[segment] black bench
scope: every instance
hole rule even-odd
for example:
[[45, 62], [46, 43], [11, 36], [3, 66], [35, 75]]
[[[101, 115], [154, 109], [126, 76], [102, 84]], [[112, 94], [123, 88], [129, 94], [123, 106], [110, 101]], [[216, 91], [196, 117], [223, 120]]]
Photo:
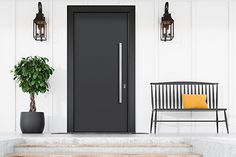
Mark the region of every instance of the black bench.
[[[161, 82], [157, 83], [151, 83], [151, 95], [152, 111], [151, 118], [150, 133], [152, 133], [153, 129], [153, 124], [154, 126], [154, 133], [158, 132], [157, 131], [157, 123], [160, 122], [215, 122], [216, 124], [217, 134], [219, 131], [219, 122], [225, 122], [226, 126], [227, 133], [229, 133], [229, 131], [226, 112], [227, 108], [218, 108], [218, 83], [196, 82]], [[216, 114], [215, 119], [213, 120], [159, 120], [157, 117], [158, 112], [163, 112], [161, 111], [168, 112], [180, 112], [178, 111], [200, 112], [204, 111], [209, 112], [215, 112]], [[207, 100], [208, 108], [206, 109], [184, 109], [182, 103], [182, 94], [206, 94], [207, 96]], [[218, 115], [221, 110], [224, 114], [224, 120], [219, 120]]]

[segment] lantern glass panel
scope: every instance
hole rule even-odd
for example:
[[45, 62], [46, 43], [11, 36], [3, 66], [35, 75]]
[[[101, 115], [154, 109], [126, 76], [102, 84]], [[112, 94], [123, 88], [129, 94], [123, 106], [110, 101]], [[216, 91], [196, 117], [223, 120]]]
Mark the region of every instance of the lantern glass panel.
[[174, 37], [174, 23], [173, 23], [169, 25], [168, 25], [161, 23], [161, 35], [160, 33], [161, 37], [161, 40], [164, 41], [171, 41]]
[[47, 38], [47, 25], [45, 21], [41, 22], [34, 23], [33, 29], [34, 29], [33, 35], [35, 40], [40, 41], [45, 41]]

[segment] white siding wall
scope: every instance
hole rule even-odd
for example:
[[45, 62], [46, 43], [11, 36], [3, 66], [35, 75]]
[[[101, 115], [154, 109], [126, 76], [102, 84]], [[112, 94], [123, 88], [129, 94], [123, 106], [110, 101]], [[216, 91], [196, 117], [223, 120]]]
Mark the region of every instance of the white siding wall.
[[[45, 132], [66, 132], [67, 100], [67, 5], [136, 5], [136, 128], [137, 132], [148, 132], [149, 128], [151, 107], [150, 102], [150, 87], [149, 83], [153, 81], [183, 81], [188, 80], [220, 82], [220, 106], [229, 108], [230, 132], [236, 132], [236, 101], [234, 97], [236, 90], [236, 56], [234, 52], [236, 51], [236, 20], [236, 1], [232, 0], [169, 0], [170, 11], [175, 22], [175, 38], [170, 42], [161, 42], [159, 39], [159, 27], [160, 19], [164, 12], [164, 0], [42, 0], [43, 10], [47, 20], [49, 36], [47, 42], [37, 42], [32, 37], [32, 21], [37, 11], [37, 4], [38, 0], [0, 0], [0, 31], [1, 35], [0, 42], [0, 84], [1, 88], [0, 93], [1, 100], [0, 107], [0, 132], [19, 132], [19, 120], [21, 111], [27, 111], [29, 106], [29, 96], [21, 92], [17, 85], [12, 80], [12, 76], [9, 72], [13, 67], [14, 63], [20, 60], [22, 56], [37, 55], [45, 56], [50, 59], [50, 63], [56, 70], [51, 80], [51, 91], [46, 94], [37, 96], [38, 111], [44, 111], [46, 115], [46, 127]], [[215, 124], [184, 123], [178, 124], [163, 124], [159, 128], [159, 132], [215, 132]], [[172, 114], [160, 114], [160, 118], [190, 118], [194, 119], [199, 117], [210, 118], [210, 116], [203, 113], [188, 113], [182, 114], [174, 113]], [[221, 132], [225, 132], [224, 124], [221, 125]]]

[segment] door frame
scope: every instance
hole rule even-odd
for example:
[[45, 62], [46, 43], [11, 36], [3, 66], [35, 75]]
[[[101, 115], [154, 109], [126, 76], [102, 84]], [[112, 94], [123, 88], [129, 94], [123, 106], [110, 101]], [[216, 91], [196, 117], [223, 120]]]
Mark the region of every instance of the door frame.
[[127, 103], [128, 107], [127, 112], [128, 110], [127, 121], [127, 132], [130, 133], [135, 133], [135, 6], [93, 6], [91, 5], [87, 6], [83, 5], [77, 6], [72, 5], [74, 6], [67, 6], [67, 132], [75, 132], [74, 127], [74, 108], [73, 104], [74, 100], [74, 74], [73, 76], [74, 69], [73, 67], [74, 63], [73, 50], [74, 44], [73, 46], [74, 32], [73, 24], [74, 22], [74, 13], [85, 12], [100, 12], [107, 13], [105, 12], [122, 13], [128, 13], [128, 68], [128, 76], [128, 101]]

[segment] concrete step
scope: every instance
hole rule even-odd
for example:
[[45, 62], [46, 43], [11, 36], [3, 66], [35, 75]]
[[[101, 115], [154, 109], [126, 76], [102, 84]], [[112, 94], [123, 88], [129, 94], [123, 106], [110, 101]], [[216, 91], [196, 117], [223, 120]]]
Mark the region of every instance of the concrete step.
[[14, 150], [15, 153], [101, 153], [132, 154], [137, 154], [150, 153], [148, 154], [157, 153], [161, 154], [172, 153], [176, 154], [181, 153], [191, 153], [192, 151], [192, 145], [188, 144], [180, 143], [179, 144], [175, 143], [169, 143], [165, 144], [157, 143], [119, 143], [107, 144], [109, 143], [103, 144], [96, 143], [94, 144], [60, 144], [56, 143], [52, 144], [32, 143], [34, 144], [26, 143], [22, 143], [24, 144], [19, 144], [15, 145]]
[[95, 153], [71, 154], [61, 154], [49, 153], [45, 154], [39, 153], [27, 153], [23, 154], [21, 153], [18, 153], [14, 154], [7, 155], [4, 157], [203, 157], [202, 155], [190, 153], [184, 154], [183, 153], [179, 154], [149, 154], [151, 153], [143, 154], [120, 154], [102, 153]]

